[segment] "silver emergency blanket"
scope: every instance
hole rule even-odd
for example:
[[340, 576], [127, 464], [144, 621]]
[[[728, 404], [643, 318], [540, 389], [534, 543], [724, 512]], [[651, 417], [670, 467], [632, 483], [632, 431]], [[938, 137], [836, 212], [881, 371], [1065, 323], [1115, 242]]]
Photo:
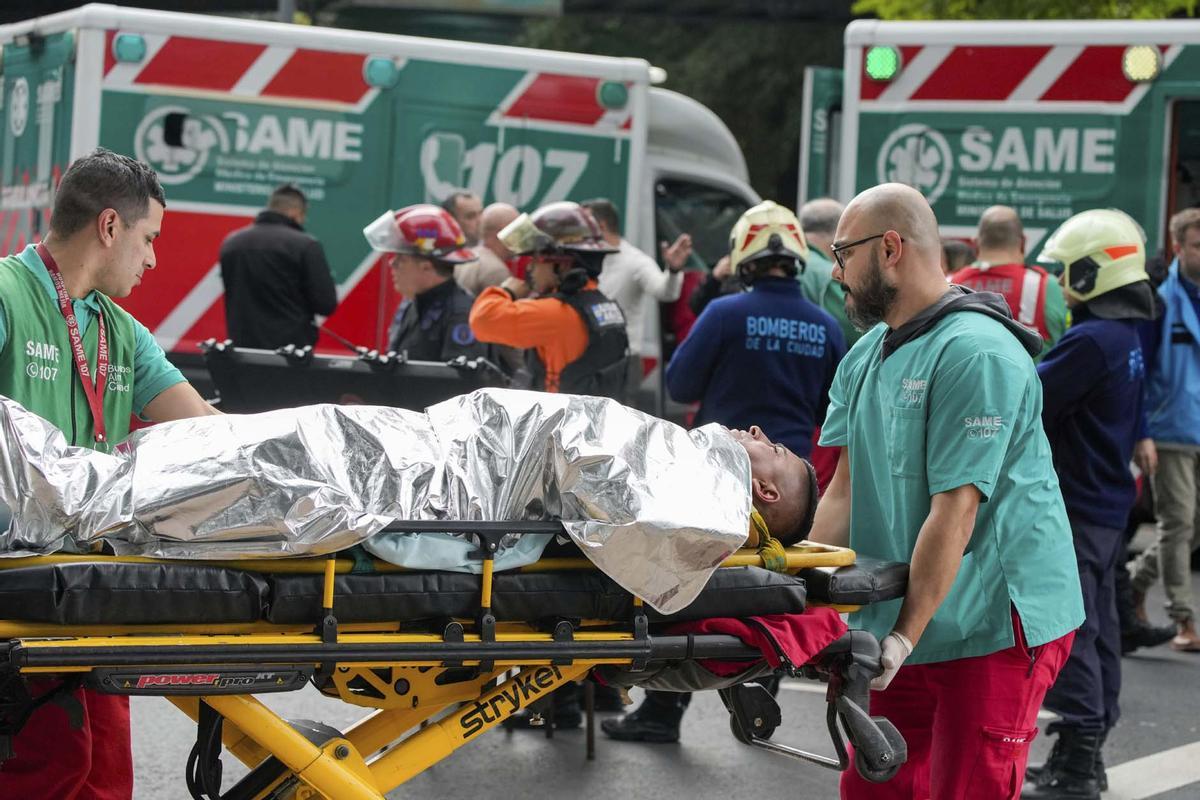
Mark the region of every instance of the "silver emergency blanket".
[[[445, 569], [464, 565], [469, 544], [462, 538], [443, 533], [441, 549], [430, 536], [379, 532], [393, 520], [496, 520], [561, 519], [568, 534], [600, 570], [665, 614], [690, 604], [717, 565], [745, 541], [751, 508], [749, 462], [743, 448], [719, 425], [689, 431], [606, 399], [487, 388], [434, 406], [424, 414], [384, 407], [319, 405], [252, 415], [226, 415], [175, 421], [136, 432], [110, 455], [68, 445], [58, 429], [11, 401], [0, 397], [0, 499], [14, 510], [12, 526], [0, 536], [0, 555], [90, 551], [104, 541], [117, 553], [169, 558], [216, 559], [326, 554], [361, 542], [374, 553], [404, 566], [427, 567], [431, 546]], [[521, 563], [536, 559], [541, 549], [507, 536], [497, 562], [502, 568], [509, 552]], [[414, 564], [410, 545], [424, 546]]]

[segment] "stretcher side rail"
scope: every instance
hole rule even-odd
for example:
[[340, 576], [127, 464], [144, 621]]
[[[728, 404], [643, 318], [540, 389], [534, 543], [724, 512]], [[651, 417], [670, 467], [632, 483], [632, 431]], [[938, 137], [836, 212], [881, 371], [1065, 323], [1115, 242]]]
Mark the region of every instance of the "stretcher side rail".
[[373, 643], [350, 641], [285, 644], [170, 644], [168, 639], [162, 643], [124, 644], [111, 637], [96, 637], [95, 643], [34, 646], [20, 641], [0, 644], [0, 665], [19, 670], [57, 670], [66, 672], [104, 667], [191, 667], [269, 664], [296, 665], [335, 660], [340, 664], [373, 663], [467, 665], [487, 661], [521, 662], [538, 661], [670, 661], [684, 659], [738, 660], [760, 661], [762, 653], [733, 636], [713, 634], [696, 634], [601, 641], [519, 641], [396, 643]]

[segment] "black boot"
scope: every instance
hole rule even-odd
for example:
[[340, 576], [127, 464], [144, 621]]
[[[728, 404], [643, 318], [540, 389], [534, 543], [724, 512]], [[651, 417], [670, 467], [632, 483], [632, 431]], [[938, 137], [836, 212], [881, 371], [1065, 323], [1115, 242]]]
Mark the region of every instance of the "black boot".
[[1158, 626], [1153, 625], [1144, 618], [1144, 599], [1135, 593], [1129, 580], [1127, 571], [1122, 580], [1121, 569], [1118, 573], [1117, 590], [1117, 608], [1121, 631], [1121, 647], [1122, 655], [1126, 655], [1140, 648], [1158, 646], [1170, 641], [1176, 633], [1174, 625]]
[[1106, 731], [1101, 735], [1096, 757], [1096, 771], [1099, 790], [1103, 793], [1108, 791], [1108, 779], [1106, 767], [1103, 758], [1103, 747], [1107, 739], [1109, 731]]
[[555, 729], [563, 730], [577, 728], [582, 724], [583, 714], [579, 698], [580, 687], [576, 684], [570, 681], [554, 691], [552, 702], [540, 702], [509, 717], [502, 723], [505, 728], [511, 730], [521, 730], [535, 728], [544, 731], [544, 725], [552, 722]]
[[680, 723], [687, 704], [676, 693], [658, 692], [648, 692], [647, 697], [636, 710], [619, 719], [606, 719], [601, 722], [601, 728], [608, 737], [621, 741], [634, 741], [658, 743], [674, 743], [680, 739]]
[[1048, 725], [1045, 732], [1047, 736], [1056, 735], [1052, 749], [1045, 763], [1028, 765], [1025, 772], [1025, 782], [1041, 783], [1047, 775], [1053, 774], [1060, 768], [1064, 752], [1064, 740], [1057, 735], [1060, 731], [1059, 723], [1055, 722]]
[[1062, 754], [1056, 759], [1052, 758], [1038, 773], [1036, 779], [1026, 781], [1021, 794], [1022, 800], [1100, 800], [1100, 751], [1104, 738], [1103, 734], [1062, 727], [1055, 748]]

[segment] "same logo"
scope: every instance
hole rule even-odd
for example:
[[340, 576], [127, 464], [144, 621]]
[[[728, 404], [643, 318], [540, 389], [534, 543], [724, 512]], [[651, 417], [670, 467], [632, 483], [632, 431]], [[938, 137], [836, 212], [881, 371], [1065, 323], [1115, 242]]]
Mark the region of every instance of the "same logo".
[[941, 133], [923, 124], [913, 123], [902, 126], [891, 133], [884, 142], [880, 150], [877, 162], [877, 177], [879, 183], [892, 182], [904, 183], [921, 192], [932, 206], [942, 196], [949, 184], [953, 166], [952, 154], [948, 141]]
[[[168, 105], [155, 110], [143, 119], [135, 132], [134, 143], [136, 157], [154, 167], [161, 182], [167, 185], [177, 185], [189, 181], [203, 170], [214, 147], [225, 152], [229, 150], [228, 134], [218, 119], [209, 115], [191, 115], [188, 109], [182, 106]], [[167, 136], [168, 125], [178, 125], [177, 138]]]
[[25, 77], [17, 77], [13, 83], [9, 99], [9, 119], [10, 131], [14, 137], [20, 137], [26, 129], [29, 115], [30, 94], [28, 82]]

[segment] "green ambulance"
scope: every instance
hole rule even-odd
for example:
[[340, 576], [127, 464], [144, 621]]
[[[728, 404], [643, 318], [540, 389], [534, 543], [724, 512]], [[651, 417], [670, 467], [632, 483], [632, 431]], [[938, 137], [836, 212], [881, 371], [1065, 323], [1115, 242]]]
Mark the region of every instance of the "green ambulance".
[[1026, 253], [1033, 259], [1047, 235], [1072, 214], [1095, 207], [1116, 207], [1130, 214], [1144, 227], [1151, 255], [1168, 246], [1167, 221], [1178, 210], [1200, 204], [1200, 21], [883, 22], [862, 19], [845, 28], [844, 69], [809, 68], [804, 86], [799, 202], [829, 194], [844, 200], [875, 184], [895, 180], [918, 188], [931, 202], [946, 237], [971, 239], [983, 209], [998, 203], [1016, 208], [1026, 228]]
[[[225, 235], [250, 223], [276, 184], [294, 182], [310, 197], [308, 229], [322, 242], [337, 283], [341, 306], [325, 324], [342, 338], [371, 349], [386, 349], [386, 331], [399, 298], [360, 231], [383, 211], [421, 202], [440, 202], [458, 186], [527, 211], [550, 201], [608, 197], [622, 209], [625, 238], [653, 255], [659, 242], [689, 231], [696, 239], [698, 261], [713, 263], [724, 253], [731, 223], [759, 199], [750, 186], [744, 159], [733, 136], [716, 115], [695, 101], [659, 86], [667, 76], [642, 59], [600, 57], [211, 16], [90, 5], [74, 10], [0, 27], [3, 69], [0, 104], [0, 252], [16, 252], [45, 233], [57, 181], [71, 160], [99, 145], [144, 160], [156, 168], [168, 196], [163, 235], [157, 243], [158, 267], [122, 305], [142, 321], [203, 392], [205, 380], [197, 343], [226, 337], [217, 251]], [[640, 350], [651, 362], [647, 390], [656, 391], [660, 336], [657, 307], [645, 304], [651, 338]], [[345, 352], [335, 339], [323, 336], [317, 351]]]

